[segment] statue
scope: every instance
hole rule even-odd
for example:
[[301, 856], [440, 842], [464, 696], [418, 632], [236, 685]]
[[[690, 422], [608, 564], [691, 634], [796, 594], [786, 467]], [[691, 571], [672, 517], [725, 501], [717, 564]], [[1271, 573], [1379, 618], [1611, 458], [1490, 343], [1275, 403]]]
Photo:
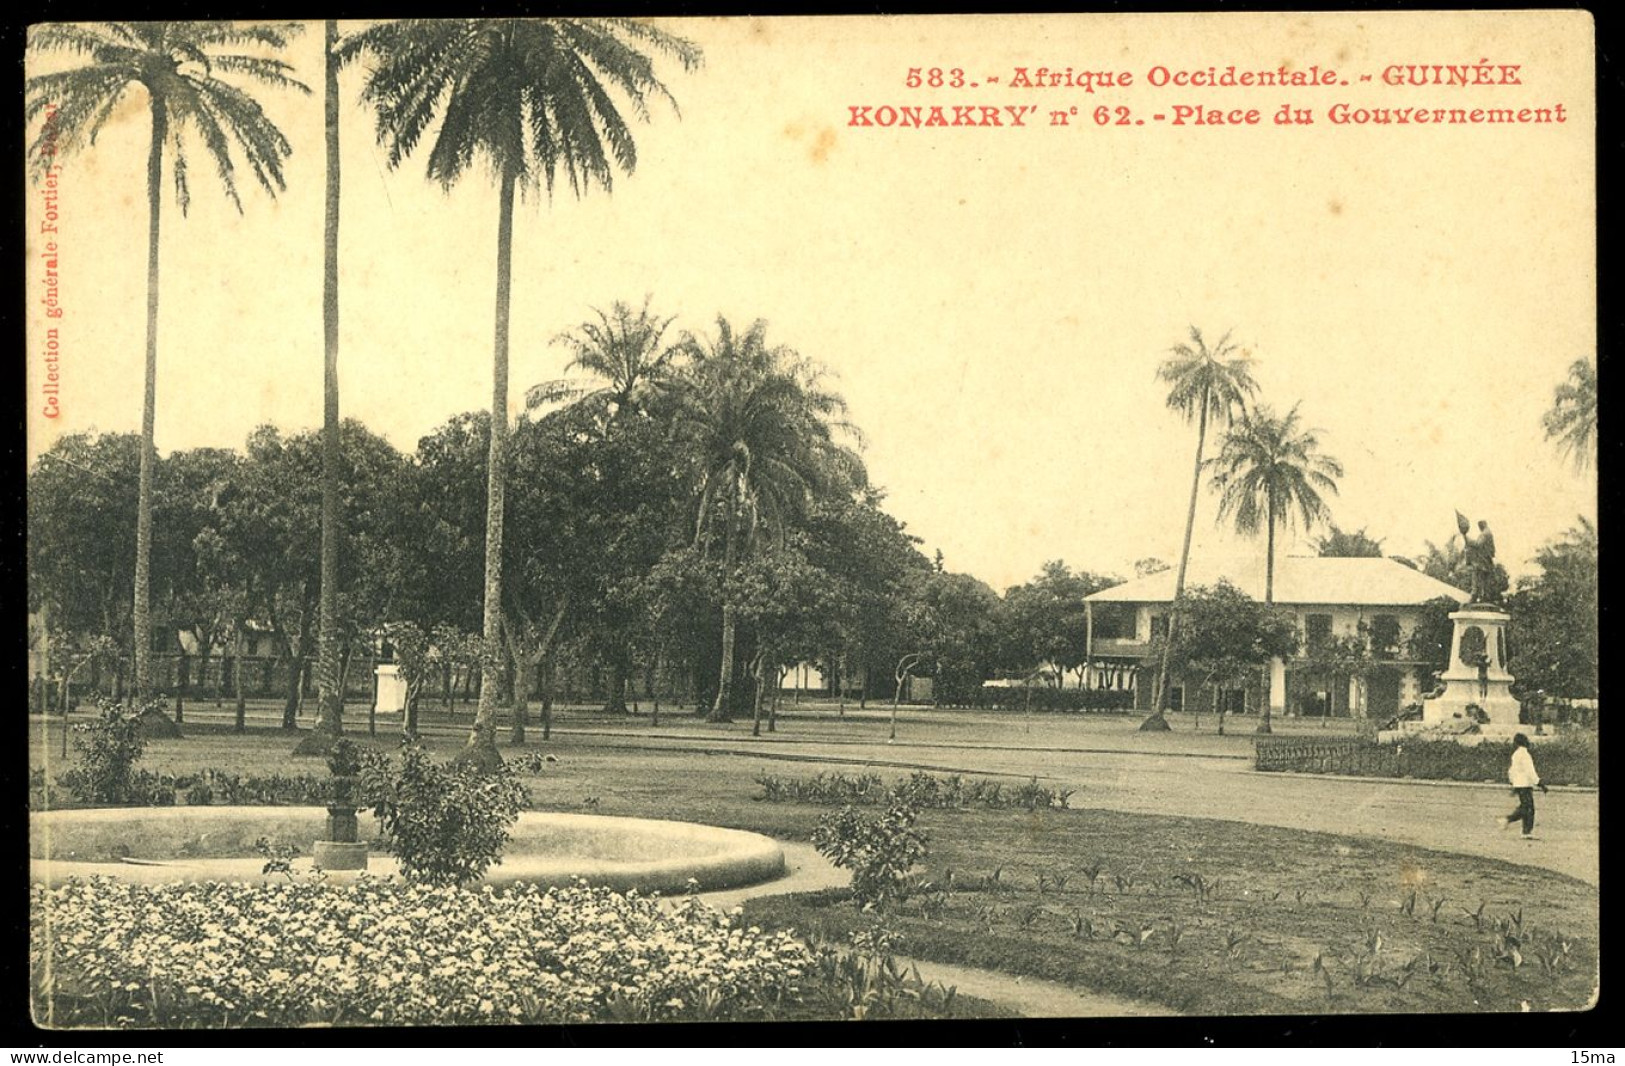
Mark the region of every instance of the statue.
[[1475, 603], [1491, 603], [1495, 595], [1496, 573], [1494, 537], [1484, 520], [1477, 522], [1478, 535], [1471, 534], [1468, 519], [1457, 510], [1456, 515], [1458, 527], [1465, 544], [1464, 557], [1471, 574], [1471, 600]]

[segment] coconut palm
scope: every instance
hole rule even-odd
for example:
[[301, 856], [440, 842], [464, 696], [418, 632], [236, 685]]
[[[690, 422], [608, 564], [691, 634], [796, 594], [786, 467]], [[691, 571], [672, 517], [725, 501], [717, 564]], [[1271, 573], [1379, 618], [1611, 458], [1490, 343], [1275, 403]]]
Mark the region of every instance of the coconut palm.
[[314, 729], [295, 747], [295, 754], [327, 754], [342, 731], [343, 698], [341, 652], [338, 614], [340, 481], [340, 409], [337, 371], [339, 347], [338, 256], [341, 181], [339, 130], [338, 70], [341, 64], [336, 20], [324, 22], [324, 74], [325, 192], [323, 282], [324, 372], [324, 420], [322, 436], [322, 474], [318, 662], [318, 717]]
[[641, 310], [634, 312], [627, 303], [616, 301], [609, 314], [595, 309], [598, 321], [584, 321], [572, 331], [558, 334], [553, 341], [573, 351], [565, 371], [584, 371], [598, 381], [597, 387], [567, 378], [534, 385], [524, 394], [527, 408], [534, 409], [555, 402], [601, 403], [612, 416], [641, 405], [668, 380], [679, 348], [662, 342], [673, 318], [662, 319], [650, 314], [648, 296]]
[[1589, 469], [1595, 458], [1597, 423], [1597, 389], [1596, 368], [1590, 360], [1580, 359], [1571, 364], [1566, 381], [1556, 387], [1551, 408], [1544, 415], [1542, 421], [1547, 440], [1555, 440], [1561, 453], [1570, 459], [1577, 470]]
[[1205, 439], [1210, 418], [1227, 425], [1257, 391], [1248, 356], [1231, 343], [1229, 331], [1210, 349], [1197, 327], [1190, 328], [1191, 343], [1176, 345], [1158, 370], [1157, 378], [1170, 386], [1166, 403], [1187, 421], [1196, 420], [1198, 433], [1187, 519], [1156, 687], [1156, 706], [1153, 715], [1142, 724], [1141, 730], [1168, 730], [1165, 714], [1168, 706], [1170, 656], [1182, 608], [1201, 472], [1204, 464]]
[[[781, 541], [790, 522], [820, 493], [850, 491], [867, 483], [861, 460], [840, 438], [859, 439], [847, 419], [844, 400], [827, 386], [821, 369], [789, 348], [768, 346], [765, 322], [758, 320], [742, 335], [720, 316], [714, 341], [686, 337], [682, 347], [691, 364], [675, 384], [674, 434], [697, 468], [695, 543], [707, 551], [720, 540], [724, 578], [734, 577], [745, 558], [769, 538]], [[718, 691], [709, 719], [725, 720], [730, 716], [737, 614], [732, 596], [725, 591], [723, 599], [722, 657]]]
[[279, 59], [238, 49], [281, 49], [299, 29], [296, 25], [243, 25], [227, 22], [180, 21], [47, 24], [31, 28], [28, 46], [33, 53], [67, 53], [84, 61], [73, 68], [31, 76], [25, 85], [25, 122], [46, 117], [29, 153], [36, 176], [53, 169], [57, 159], [94, 145], [99, 132], [136, 86], [144, 92], [150, 121], [150, 143], [146, 169], [149, 224], [145, 368], [133, 604], [134, 693], [150, 695], [150, 594], [155, 407], [159, 312], [161, 187], [167, 150], [177, 204], [184, 216], [190, 203], [188, 130], [201, 144], [228, 198], [239, 209], [237, 158], [246, 162], [258, 183], [273, 196], [285, 188], [282, 165], [292, 146], [252, 96], [226, 79], [233, 78], [309, 93], [308, 88], [290, 76], [291, 67]]
[[490, 165], [498, 190], [493, 373], [482, 628], [484, 677], [474, 727], [462, 760], [487, 769], [500, 763], [494, 728], [499, 686], [493, 683], [501, 660], [502, 547], [508, 392], [508, 360], [514, 203], [516, 192], [545, 189], [550, 196], [561, 173], [578, 196], [595, 184], [609, 190], [616, 171], [633, 171], [637, 155], [629, 128], [611, 91], [630, 104], [636, 117], [647, 119], [649, 98], [663, 98], [675, 105], [644, 50], [673, 57], [689, 70], [699, 64], [700, 52], [689, 42], [649, 26], [625, 19], [463, 19], [402, 21], [376, 25], [346, 40], [340, 56], [370, 55], [373, 59], [362, 95], [376, 110], [378, 135], [394, 168], [413, 152], [434, 120], [440, 120], [427, 161], [428, 176], [448, 190], [473, 168], [477, 156]]
[[[1266, 535], [1265, 604], [1272, 604], [1276, 528], [1300, 525], [1306, 531], [1330, 516], [1322, 494], [1336, 494], [1343, 468], [1336, 459], [1320, 453], [1319, 431], [1301, 427], [1297, 405], [1280, 417], [1265, 405], [1244, 413], [1224, 436], [1219, 455], [1212, 460], [1212, 486], [1220, 495], [1219, 518], [1231, 518], [1240, 533], [1255, 536], [1262, 528]], [[1271, 732], [1268, 702], [1258, 732]]]

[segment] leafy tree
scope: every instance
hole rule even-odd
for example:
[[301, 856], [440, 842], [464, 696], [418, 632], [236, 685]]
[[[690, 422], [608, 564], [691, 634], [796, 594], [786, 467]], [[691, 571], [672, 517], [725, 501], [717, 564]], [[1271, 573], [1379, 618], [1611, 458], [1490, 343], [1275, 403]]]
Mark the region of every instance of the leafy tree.
[[1134, 565], [1136, 578], [1144, 577], [1170, 569], [1167, 563], [1156, 557], [1147, 557], [1137, 560]]
[[[1311, 641], [1307, 648], [1306, 664], [1308, 669], [1319, 672], [1327, 681], [1328, 699], [1325, 714], [1329, 718], [1335, 710], [1337, 686], [1346, 684], [1350, 679], [1364, 673], [1372, 662], [1365, 633], [1331, 636], [1323, 640]], [[1349, 709], [1351, 717], [1354, 712], [1352, 705]]]
[[146, 94], [150, 116], [150, 144], [146, 172], [149, 221], [145, 377], [137, 503], [132, 617], [135, 689], [143, 697], [150, 691], [150, 607], [155, 408], [159, 313], [160, 190], [167, 147], [177, 202], [184, 216], [189, 204], [188, 160], [185, 133], [190, 128], [201, 141], [229, 199], [240, 212], [235, 157], [245, 158], [259, 184], [273, 196], [285, 187], [281, 167], [292, 147], [252, 96], [223, 78], [230, 75], [273, 87], [310, 91], [289, 76], [290, 66], [278, 59], [234, 50], [247, 47], [281, 49], [300, 27], [188, 21], [45, 24], [30, 28], [28, 48], [35, 53], [67, 53], [87, 60], [80, 66], [30, 77], [25, 87], [25, 122], [46, 117], [29, 153], [36, 176], [54, 168], [58, 155], [69, 155], [91, 144], [133, 85]]
[[1379, 558], [1383, 557], [1382, 540], [1369, 537], [1364, 528], [1356, 531], [1344, 531], [1332, 522], [1327, 534], [1317, 540], [1317, 554], [1322, 557], [1364, 557]]
[[[1160, 365], [1157, 378], [1170, 386], [1166, 405], [1188, 421], [1197, 421], [1197, 441], [1187, 519], [1168, 624], [1171, 632], [1177, 631], [1182, 606], [1199, 485], [1204, 462], [1205, 439], [1210, 418], [1228, 425], [1258, 390], [1252, 377], [1249, 357], [1230, 343], [1228, 332], [1210, 349], [1197, 328], [1190, 329], [1191, 343], [1174, 346], [1171, 357]], [[1159, 666], [1157, 710], [1140, 727], [1147, 730], [1168, 730], [1166, 715], [1169, 665], [1165, 656]]]
[[1447, 595], [1429, 600], [1420, 606], [1417, 623], [1405, 639], [1406, 656], [1412, 661], [1420, 663], [1427, 667], [1432, 676], [1429, 687], [1437, 683], [1437, 676], [1448, 669], [1454, 630], [1454, 623], [1449, 616], [1460, 609], [1461, 604]]
[[1510, 669], [1522, 694], [1541, 692], [1564, 698], [1596, 698], [1599, 684], [1599, 626], [1598, 541], [1595, 525], [1583, 517], [1561, 537], [1543, 546], [1535, 558], [1540, 573], [1520, 579], [1508, 607], [1513, 619], [1509, 642]]
[[[492, 404], [489, 451], [482, 631], [484, 662], [492, 675], [501, 657], [502, 581], [508, 359], [514, 200], [519, 189], [552, 191], [561, 170], [578, 196], [596, 183], [608, 191], [616, 171], [635, 169], [636, 152], [631, 133], [610, 90], [623, 96], [638, 117], [647, 118], [649, 97], [671, 99], [645, 50], [674, 57], [686, 68], [697, 66], [701, 54], [691, 43], [652, 27], [625, 19], [462, 19], [401, 21], [377, 25], [350, 38], [340, 50], [347, 55], [370, 54], [375, 57], [363, 94], [376, 107], [378, 136], [395, 168], [413, 151], [434, 119], [441, 119], [428, 160], [428, 176], [449, 190], [470, 170], [477, 155], [489, 162], [498, 188], [498, 214]], [[495, 740], [496, 686], [485, 685], [463, 761], [489, 770], [501, 763]]]
[[918, 540], [881, 508], [883, 494], [871, 488], [855, 497], [829, 496], [818, 500], [803, 523], [803, 548], [812, 564], [826, 575], [829, 581], [818, 622], [825, 645], [819, 652], [827, 677], [837, 687], [844, 711], [848, 672], [861, 671], [866, 679], [872, 670], [882, 668], [889, 677], [899, 656], [918, 650], [912, 637], [898, 629], [904, 620], [895, 605], [908, 597], [918, 575], [941, 568], [919, 552]]
[[1084, 572], [1075, 575], [1062, 560], [1045, 562], [1039, 575], [1027, 584], [1009, 589], [1005, 594], [1003, 616], [1006, 623], [1007, 665], [1026, 670], [1047, 663], [1054, 665], [1056, 688], [1062, 687], [1065, 670], [1082, 668], [1087, 656], [1087, 625], [1085, 601], [1087, 596], [1118, 583], [1117, 579]]
[[230, 580], [221, 581], [210, 554], [219, 514], [218, 501], [240, 475], [241, 458], [228, 449], [202, 448], [176, 452], [160, 462], [155, 475], [154, 502], [155, 537], [153, 557], [160, 602], [165, 604], [163, 627], [173, 650], [180, 655], [175, 694], [175, 721], [183, 719], [183, 701], [191, 666], [181, 634], [189, 631], [197, 644], [199, 677], [204, 673], [213, 650], [230, 636], [241, 603]]
[[736, 605], [738, 619], [750, 628], [754, 646], [750, 672], [755, 680], [752, 717], [752, 733], [759, 736], [765, 691], [771, 677], [776, 691], [782, 665], [812, 657], [825, 642], [819, 623], [826, 615], [824, 599], [830, 585], [827, 575], [812, 566], [794, 544], [768, 547], [750, 557], [724, 577], [723, 599]]
[[[751, 554], [770, 541], [782, 541], [787, 528], [819, 494], [856, 490], [866, 477], [857, 454], [839, 443], [838, 436], [855, 432], [845, 418], [845, 401], [825, 385], [823, 371], [787, 347], [767, 345], [766, 323], [759, 320], [741, 335], [719, 316], [716, 340], [684, 339], [690, 365], [675, 385], [674, 435], [695, 464], [695, 542], [710, 552], [720, 543], [725, 574], [732, 575]], [[739, 605], [726, 596], [722, 605], [722, 660], [712, 721], [731, 718]]]
[[923, 651], [939, 685], [953, 691], [976, 689], [993, 674], [997, 660], [1002, 604], [994, 590], [971, 575], [933, 570], [912, 577], [909, 596], [897, 605], [909, 618], [900, 629], [915, 635], [915, 650]]
[[[304, 672], [314, 649], [321, 574], [320, 543], [309, 534], [321, 524], [321, 442], [319, 434], [307, 433], [285, 438], [275, 427], [263, 426], [250, 435], [240, 476], [221, 493], [218, 527], [225, 552], [243, 566], [242, 585], [251, 590], [250, 609], [269, 623], [281, 657], [289, 666], [289, 687], [284, 707], [283, 728], [294, 730]], [[403, 476], [403, 460], [393, 447], [354, 421], [343, 422], [341, 523], [356, 535], [340, 558], [341, 591], [380, 569], [355, 554], [356, 545], [378, 544], [395, 535], [391, 508]], [[384, 619], [366, 619], [369, 626]]]
[[1586, 470], [1594, 463], [1597, 441], [1597, 381], [1595, 364], [1586, 358], [1571, 363], [1566, 380], [1554, 389], [1552, 405], [1542, 418], [1546, 439], [1556, 442], [1560, 452], [1572, 461], [1576, 470]]
[[1226, 708], [1219, 697], [1223, 688], [1239, 686], [1258, 676], [1261, 668], [1275, 658], [1289, 658], [1297, 652], [1297, 630], [1290, 620], [1222, 579], [1216, 586], [1197, 586], [1187, 590], [1187, 621], [1170, 639], [1162, 636], [1169, 660], [1178, 672], [1209, 687], [1221, 734]]
[[64, 650], [99, 636], [129, 652], [129, 610], [132, 602], [135, 521], [141, 441], [137, 435], [80, 433], [61, 437], [37, 459], [27, 476], [27, 570], [30, 607], [46, 611], [49, 631], [62, 637], [52, 643]]
[[426, 630], [445, 623], [466, 631], [479, 628], [483, 573], [482, 549], [484, 538], [489, 447], [489, 416], [484, 412], [458, 414], [419, 440], [410, 468], [406, 496], [395, 508], [401, 535], [410, 537], [412, 551], [402, 559], [398, 578], [398, 613]]

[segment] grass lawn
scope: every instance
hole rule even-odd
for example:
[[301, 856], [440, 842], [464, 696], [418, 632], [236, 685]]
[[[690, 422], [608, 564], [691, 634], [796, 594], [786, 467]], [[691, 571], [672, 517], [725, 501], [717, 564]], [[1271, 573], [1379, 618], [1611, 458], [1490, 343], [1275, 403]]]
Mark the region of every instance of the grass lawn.
[[[896, 936], [895, 950], [915, 957], [1061, 981], [1155, 1002], [1192, 1014], [1511, 1011], [1585, 1008], [1596, 988], [1599, 903], [1595, 887], [1548, 870], [1369, 839], [1212, 820], [1087, 809], [1088, 795], [1077, 795], [1072, 810], [927, 810], [920, 817], [932, 848], [921, 878], [930, 885], [882, 918], [861, 914], [837, 892], [754, 899], [746, 907], [747, 921], [838, 942], [881, 923]], [[631, 747], [615, 735], [590, 735], [582, 727], [622, 733], [625, 724], [577, 717], [546, 748], [559, 759], [526, 778], [536, 808], [704, 822], [806, 842], [830, 808], [801, 803], [766, 803], [752, 778], [765, 768], [783, 776], [839, 767], [798, 767], [726, 749]], [[325, 773], [319, 760], [291, 760], [292, 736], [271, 728], [236, 737], [223, 727], [189, 721], [186, 739], [151, 742], [141, 768], [178, 774], [209, 767], [236, 773]], [[426, 741], [438, 757], [455, 752], [467, 727], [431, 724]], [[48, 745], [58, 772], [60, 735], [35, 723], [31, 759], [37, 768]], [[966, 745], [955, 761], [974, 760], [978, 732], [956, 726], [939, 731], [943, 744]], [[670, 729], [695, 738], [722, 736], [675, 715]], [[382, 735], [369, 743], [391, 749], [394, 738]], [[879, 721], [854, 726], [873, 733]]]

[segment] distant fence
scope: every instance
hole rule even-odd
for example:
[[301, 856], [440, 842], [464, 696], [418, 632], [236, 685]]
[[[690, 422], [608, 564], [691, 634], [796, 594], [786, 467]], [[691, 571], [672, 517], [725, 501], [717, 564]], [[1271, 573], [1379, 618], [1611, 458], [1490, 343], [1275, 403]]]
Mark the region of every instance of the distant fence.
[[[1456, 781], [1505, 783], [1510, 759], [1511, 743], [1485, 742], [1470, 747], [1450, 740], [1419, 740], [1385, 744], [1360, 738], [1312, 739], [1296, 737], [1260, 738], [1255, 741], [1255, 769], [1265, 772], [1289, 772]], [[1596, 787], [1598, 778], [1598, 751], [1595, 733], [1577, 731], [1534, 744], [1533, 753], [1539, 774], [1546, 783]]]
[[1381, 744], [1354, 737], [1308, 739], [1295, 737], [1257, 738], [1255, 752], [1255, 769], [1266, 772], [1291, 772], [1396, 777], [1401, 775], [1401, 764], [1394, 745]]

